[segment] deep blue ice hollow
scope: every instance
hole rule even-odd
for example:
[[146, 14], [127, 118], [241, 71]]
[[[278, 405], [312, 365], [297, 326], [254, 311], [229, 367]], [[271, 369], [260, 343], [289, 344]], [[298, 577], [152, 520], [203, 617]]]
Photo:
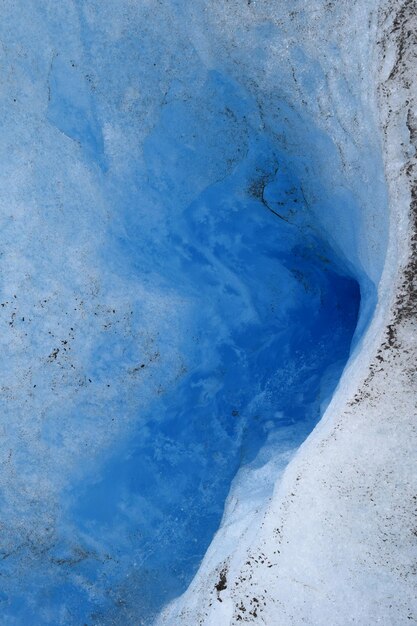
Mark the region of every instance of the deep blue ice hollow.
[[[137, 616], [144, 625], [169, 600], [180, 594], [191, 580], [219, 524], [231, 481], [242, 464], [256, 463], [256, 455], [268, 439], [274, 438], [277, 449], [298, 446], [317, 422], [325, 401], [330, 397], [346, 361], [357, 320], [360, 296], [357, 281], [341, 274], [325, 247], [312, 233], [279, 218], [260, 199], [265, 181], [256, 179], [247, 186], [243, 173], [238, 171], [223, 182], [206, 189], [198, 199], [173, 218], [165, 240], [158, 243], [159, 253], [146, 260], [146, 241], [138, 247], [119, 241], [121, 251], [135, 267], [151, 262], [154, 270], [167, 287], [194, 299], [196, 308], [182, 338], [184, 355], [193, 355], [175, 385], [153, 402], [146, 415], [141, 415], [133, 432], [113, 450], [97, 480], [84, 479], [70, 495], [74, 505], [68, 513], [83, 550], [88, 553], [97, 536], [112, 559], [106, 561], [86, 560], [75, 567], [94, 582], [105, 574], [112, 583], [112, 595], [97, 606], [76, 588], [57, 585], [57, 593], [65, 593], [76, 615], [87, 621], [89, 611], [98, 611], [105, 624], [113, 612], [120, 621]], [[286, 177], [284, 193], [290, 203], [297, 199], [297, 182]], [[120, 584], [119, 561], [131, 576]], [[278, 208], [271, 185], [270, 206]], [[301, 196], [296, 209], [303, 211]]]

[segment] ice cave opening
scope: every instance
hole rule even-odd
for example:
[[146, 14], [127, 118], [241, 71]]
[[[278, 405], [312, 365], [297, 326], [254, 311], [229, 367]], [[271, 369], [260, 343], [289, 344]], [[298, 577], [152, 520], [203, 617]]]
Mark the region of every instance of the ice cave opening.
[[[61, 624], [151, 624], [165, 604], [186, 590], [219, 526], [231, 484], [242, 468], [260, 468], [276, 457], [283, 466], [319, 421], [336, 387], [344, 367], [372, 314], [385, 241], [382, 227], [370, 264], [360, 235], [364, 229], [363, 199], [373, 179], [372, 203], [385, 202], [377, 145], [370, 140], [361, 154], [340, 115], [325, 63], [336, 63], [340, 51], [333, 45], [322, 63], [295, 36], [289, 44], [278, 18], [267, 19], [256, 2], [246, 4], [239, 23], [217, 2], [208, 13], [199, 1], [190, 10], [173, 0], [160, 3], [156, 12], [149, 3], [111, 2], [104, 8], [98, 0], [66, 1], [53, 9], [42, 1], [28, 11], [19, 1], [6, 6], [1, 36], [10, 73], [10, 100], [4, 108], [3, 187], [7, 192], [8, 212], [4, 217], [2, 269], [2, 312], [6, 322], [5, 414], [13, 415], [5, 427], [11, 453], [4, 476], [3, 509], [4, 539], [0, 601], [4, 624]], [[336, 84], [344, 99], [343, 115], [357, 116], [356, 97], [342, 76]], [[274, 478], [271, 474], [260, 487], [270, 494]], [[321, 121], [338, 119], [337, 134]]]

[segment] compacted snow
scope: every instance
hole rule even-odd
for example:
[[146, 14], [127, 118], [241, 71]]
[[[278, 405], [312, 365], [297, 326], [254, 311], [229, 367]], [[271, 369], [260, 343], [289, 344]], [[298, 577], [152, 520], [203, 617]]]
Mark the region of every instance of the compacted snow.
[[2, 624], [228, 625], [246, 621], [268, 624], [398, 624], [417, 619], [412, 606], [412, 483], [411, 426], [413, 381], [412, 280], [409, 209], [416, 135], [412, 94], [413, 3], [234, 0], [161, 0], [66, 0], [62, 2], [7, 0], [2, 5], [0, 29], [2, 75], [1, 240], [2, 395], [0, 613]]

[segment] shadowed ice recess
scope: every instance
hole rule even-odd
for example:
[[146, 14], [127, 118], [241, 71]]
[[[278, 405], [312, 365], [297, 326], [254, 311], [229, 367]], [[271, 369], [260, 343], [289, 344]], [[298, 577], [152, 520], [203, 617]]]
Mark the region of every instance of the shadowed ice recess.
[[[374, 265], [370, 271], [358, 238], [366, 180], [374, 179], [372, 203], [385, 203], [377, 147], [369, 140], [369, 154], [354, 154], [347, 137], [343, 154], [313, 108], [326, 84], [324, 69], [294, 40], [289, 44], [277, 22], [256, 17], [256, 3], [243, 3], [242, 27], [221, 22], [222, 3], [213, 2], [209, 13], [202, 3], [89, 1], [27, 2], [5, 2], [0, 33], [4, 51], [1, 67], [9, 88], [2, 98], [3, 138], [1, 149], [2, 232], [0, 261], [3, 335], [2, 410], [2, 520], [0, 622], [6, 625], [150, 625], [166, 603], [186, 590], [220, 524], [227, 495], [239, 469], [258, 469], [276, 459], [275, 470], [283, 467], [316, 424], [332, 395], [351, 350], [353, 335], [356, 346], [374, 308], [374, 286], [382, 266], [385, 235], [375, 244]], [[355, 190], [343, 169], [347, 160], [359, 158], [368, 164], [356, 172]], [[354, 111], [359, 105], [340, 77], [342, 91]], [[275, 479], [274, 472], [257, 487], [270, 495]], [[325, 106], [337, 117], [336, 104], [330, 99]]]

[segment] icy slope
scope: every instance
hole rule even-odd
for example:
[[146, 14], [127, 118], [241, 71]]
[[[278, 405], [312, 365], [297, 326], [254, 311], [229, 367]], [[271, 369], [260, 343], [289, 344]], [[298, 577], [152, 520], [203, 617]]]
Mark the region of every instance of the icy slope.
[[[334, 390], [350, 351], [352, 335], [357, 353], [362, 349], [362, 335], [373, 313], [387, 246], [388, 211], [380, 137], [373, 90], [377, 8], [344, 2], [181, 2], [69, 0], [60, 3], [4, 1], [0, 28], [2, 75], [1, 212], [2, 418], [2, 543], [0, 612], [4, 624], [149, 624], [166, 603], [183, 593], [194, 576], [219, 525], [233, 479], [223, 524], [189, 593], [194, 607], [186, 619], [195, 624], [215, 589], [216, 608], [236, 610], [216, 594], [224, 591], [225, 559], [234, 552], [237, 569], [284, 467], [319, 419]], [[178, 624], [183, 598], [167, 612], [165, 622]], [[213, 608], [213, 623], [230, 619]]]

